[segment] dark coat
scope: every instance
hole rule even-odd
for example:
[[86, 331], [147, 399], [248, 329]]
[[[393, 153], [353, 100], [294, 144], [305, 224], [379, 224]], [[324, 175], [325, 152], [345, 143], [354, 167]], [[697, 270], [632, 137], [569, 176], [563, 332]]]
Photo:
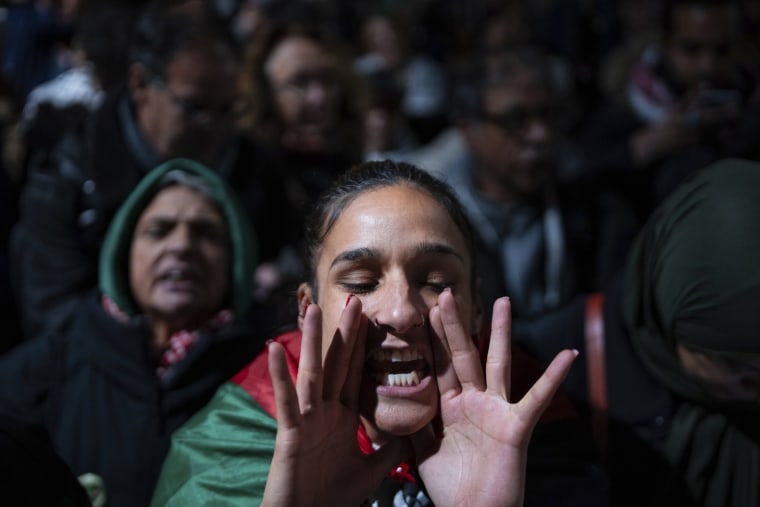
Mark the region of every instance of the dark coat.
[[[666, 464], [658, 455], [664, 445], [677, 404], [674, 395], [649, 373], [634, 350], [621, 311], [622, 284], [620, 278], [615, 278], [604, 292], [603, 320], [604, 324], [608, 430], [607, 457], [610, 486], [610, 505], [621, 506], [653, 505], [673, 477]], [[581, 354], [563, 384], [563, 389], [574, 402], [584, 420], [591, 428], [590, 395], [587, 364], [589, 353], [586, 347], [585, 328], [585, 315], [588, 296], [582, 295], [562, 309], [529, 322], [518, 322], [513, 329], [513, 343], [523, 347], [547, 364], [562, 348], [577, 348]]]
[[126, 324], [116, 321], [101, 308], [97, 297], [91, 296], [77, 311], [69, 331], [64, 334], [51, 334], [26, 343], [0, 359], [0, 408], [43, 426], [48, 432], [56, 450], [76, 475], [91, 472], [104, 478], [109, 507], [148, 505], [169, 443], [172, 432], [206, 404], [218, 387], [255, 356], [262, 345], [245, 322], [237, 323], [211, 334], [204, 333], [185, 358], [161, 380], [157, 377], [155, 364], [148, 346], [150, 330], [146, 321], [139, 317]]

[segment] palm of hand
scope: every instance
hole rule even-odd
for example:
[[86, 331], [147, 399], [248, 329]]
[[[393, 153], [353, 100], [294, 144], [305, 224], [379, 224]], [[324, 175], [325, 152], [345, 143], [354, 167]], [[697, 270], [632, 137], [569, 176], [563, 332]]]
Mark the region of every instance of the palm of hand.
[[[524, 464], [528, 439], [531, 428], [529, 422], [522, 419], [518, 411], [504, 399], [493, 393], [470, 390], [457, 394], [448, 392], [441, 397], [441, 413], [444, 431], [437, 452], [420, 464], [420, 471], [430, 492], [435, 491], [434, 498], [445, 498], [450, 505], [469, 505], [477, 498], [477, 505], [510, 505], [519, 499], [512, 494], [507, 476], [513, 469], [518, 476], [520, 467]], [[496, 470], [503, 479], [500, 484], [490, 480]]]
[[357, 444], [357, 413], [336, 400], [324, 400], [314, 409], [303, 413], [300, 423], [278, 432], [276, 444], [277, 458], [285, 468], [294, 470], [297, 477], [309, 477], [308, 481], [298, 481], [299, 485], [292, 505], [341, 505], [349, 498], [356, 498], [357, 506], [366, 495], [367, 488], [372, 488], [372, 483], [368, 484], [357, 478], [356, 472], [366, 466], [366, 457], [360, 450]]
[[565, 351], [558, 355], [544, 374], [518, 403], [509, 403], [508, 396], [510, 387], [511, 361], [509, 338], [510, 324], [508, 299], [497, 300], [494, 306], [491, 339], [484, 373], [477, 349], [462, 325], [452, 296], [443, 292], [439, 299], [439, 307], [431, 312], [431, 324], [439, 343], [436, 359], [436, 372], [441, 399], [442, 435], [437, 439], [428, 433], [413, 436], [420, 472], [427, 489], [436, 505], [468, 505], [487, 506], [522, 505], [527, 449], [532, 430], [569, 369], [577, 353]]

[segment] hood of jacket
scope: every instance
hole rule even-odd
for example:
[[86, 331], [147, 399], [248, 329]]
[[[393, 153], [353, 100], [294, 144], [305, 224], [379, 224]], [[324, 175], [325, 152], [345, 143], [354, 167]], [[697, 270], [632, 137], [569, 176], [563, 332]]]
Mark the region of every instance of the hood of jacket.
[[201, 179], [222, 211], [229, 229], [230, 247], [230, 293], [228, 297], [228, 305], [237, 316], [246, 312], [252, 300], [254, 289], [254, 272], [257, 262], [258, 249], [254, 231], [235, 193], [221, 177], [200, 163], [187, 159], [174, 159], [161, 164], [146, 175], [135, 188], [119, 209], [109, 226], [101, 250], [99, 262], [99, 285], [101, 292], [107, 296], [126, 314], [131, 317], [141, 312], [133, 297], [129, 282], [129, 253], [135, 227], [142, 213], [161, 189], [163, 176], [172, 171], [180, 171]]

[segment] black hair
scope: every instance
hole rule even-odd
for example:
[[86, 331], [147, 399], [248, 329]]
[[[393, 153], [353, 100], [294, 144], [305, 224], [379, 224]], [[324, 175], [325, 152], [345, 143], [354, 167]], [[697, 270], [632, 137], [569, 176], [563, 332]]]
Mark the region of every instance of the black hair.
[[538, 48], [530, 45], [521, 45], [505, 48], [501, 48], [481, 54], [470, 63], [460, 69], [456, 78], [454, 115], [459, 118], [466, 118], [477, 119], [482, 115], [483, 99], [486, 90], [492, 87], [509, 82], [517, 73], [526, 71], [534, 77], [537, 83], [547, 88], [551, 97], [558, 88], [557, 77], [546, 54]]
[[126, 77], [127, 61], [127, 53], [136, 20], [140, 12], [141, 7], [126, 0], [100, 0], [96, 2], [85, 3], [76, 20], [76, 26], [73, 40], [73, 44], [82, 49], [87, 59], [92, 65], [101, 86], [104, 90], [109, 90], [123, 83]]
[[305, 240], [305, 257], [308, 264], [310, 282], [315, 296], [317, 292], [316, 273], [316, 265], [323, 242], [340, 216], [351, 203], [362, 194], [382, 188], [400, 185], [406, 185], [420, 190], [428, 194], [444, 208], [463, 235], [471, 261], [471, 286], [475, 290], [475, 250], [473, 229], [460, 203], [449, 185], [412, 164], [385, 160], [364, 162], [353, 167], [341, 175], [317, 202], [313, 211], [306, 221]]
[[223, 49], [236, 60], [241, 60], [242, 49], [232, 33], [220, 17], [209, 15], [197, 15], [183, 10], [169, 3], [155, 2], [147, 7], [138, 19], [128, 53], [129, 64], [141, 63], [151, 75], [162, 77], [168, 65], [177, 54], [191, 48], [206, 48], [214, 44]]
[[[673, 30], [673, 22], [674, 12], [678, 9], [685, 7], [704, 7], [731, 8], [735, 9], [738, 16], [741, 12], [741, 6], [737, 1], [733, 0], [668, 0], [662, 9], [660, 23], [661, 34], [665, 39], [669, 38]], [[740, 19], [737, 15], [737, 29], [739, 28]]]

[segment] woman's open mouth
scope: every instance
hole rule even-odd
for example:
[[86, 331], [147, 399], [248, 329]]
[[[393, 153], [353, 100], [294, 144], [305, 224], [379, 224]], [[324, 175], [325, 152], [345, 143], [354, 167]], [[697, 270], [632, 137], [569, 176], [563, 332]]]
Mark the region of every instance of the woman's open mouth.
[[379, 386], [398, 387], [410, 387], [419, 385], [424, 378], [429, 375], [429, 369], [427, 361], [418, 351], [410, 348], [403, 349], [380, 349], [371, 353], [366, 363], [366, 368], [370, 378]]

